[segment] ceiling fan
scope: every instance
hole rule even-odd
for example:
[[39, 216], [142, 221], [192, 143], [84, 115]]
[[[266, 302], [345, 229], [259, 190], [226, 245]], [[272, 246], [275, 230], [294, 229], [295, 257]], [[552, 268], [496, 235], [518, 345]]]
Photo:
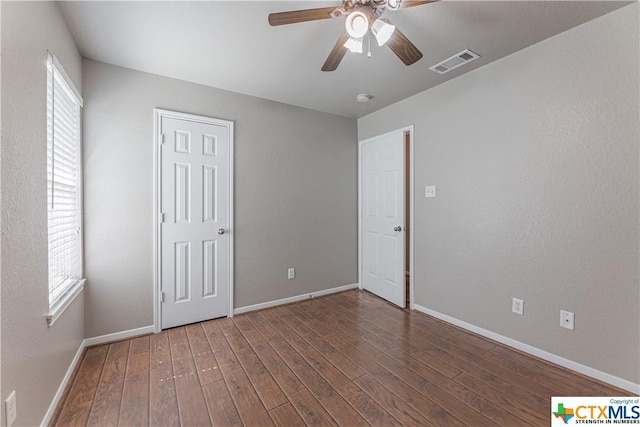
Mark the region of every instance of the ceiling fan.
[[335, 71], [347, 51], [362, 53], [363, 40], [370, 30], [379, 46], [387, 45], [406, 66], [410, 65], [418, 61], [423, 56], [419, 49], [398, 29], [387, 19], [381, 17], [387, 9], [394, 11], [420, 5], [431, 3], [438, 0], [344, 0], [341, 7], [326, 7], [274, 13], [269, 14], [268, 22], [272, 26], [334, 18], [346, 15], [345, 28], [322, 67], [322, 71]]

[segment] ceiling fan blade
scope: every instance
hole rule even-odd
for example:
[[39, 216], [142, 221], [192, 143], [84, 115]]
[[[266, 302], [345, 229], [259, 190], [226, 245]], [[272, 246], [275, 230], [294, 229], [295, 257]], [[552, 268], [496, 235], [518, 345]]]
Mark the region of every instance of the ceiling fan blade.
[[400, 5], [401, 10], [402, 9], [431, 3], [438, 1], [439, 0], [403, 0]]
[[336, 70], [339, 64], [348, 50], [344, 47], [344, 43], [349, 39], [349, 36], [345, 30], [339, 38], [326, 60], [322, 67], [322, 71], [332, 71]]
[[400, 59], [407, 66], [412, 64], [421, 59], [423, 55], [417, 47], [397, 28], [396, 28], [392, 36], [386, 44]]
[[328, 7], [293, 11], [274, 13], [269, 14], [268, 19], [270, 25], [274, 26], [318, 20], [327, 19], [332, 17], [331, 13], [336, 9], [336, 5], [332, 7]]

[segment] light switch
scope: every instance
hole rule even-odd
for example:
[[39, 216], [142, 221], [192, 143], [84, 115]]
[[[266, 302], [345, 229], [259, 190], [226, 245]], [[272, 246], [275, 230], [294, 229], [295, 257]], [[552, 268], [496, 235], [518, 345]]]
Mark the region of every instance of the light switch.
[[428, 198], [435, 198], [436, 196], [436, 187], [435, 185], [431, 185], [429, 186], [425, 186], [425, 197]]

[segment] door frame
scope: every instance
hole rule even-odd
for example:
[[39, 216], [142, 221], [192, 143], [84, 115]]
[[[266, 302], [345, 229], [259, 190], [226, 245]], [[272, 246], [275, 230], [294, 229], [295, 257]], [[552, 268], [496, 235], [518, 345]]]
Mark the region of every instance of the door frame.
[[[362, 152], [362, 145], [375, 140], [397, 132], [403, 132], [403, 135], [409, 134], [409, 164], [407, 165], [405, 160], [405, 168], [409, 166], [409, 176], [410, 186], [408, 194], [409, 196], [410, 223], [408, 226], [409, 230], [409, 254], [405, 253], [405, 257], [409, 256], [410, 299], [409, 306], [410, 310], [414, 308], [414, 279], [413, 275], [414, 267], [414, 203], [415, 195], [414, 172], [414, 124], [362, 140], [358, 142], [358, 289], [363, 290], [362, 280], [363, 270], [363, 244], [362, 221], [363, 216], [362, 197], [362, 167], [363, 163]], [[406, 183], [403, 187], [406, 195], [407, 194]], [[404, 137], [403, 140], [403, 153], [405, 152], [404, 147]], [[406, 179], [403, 178], [403, 184]]]
[[228, 288], [227, 317], [233, 317], [234, 285], [234, 217], [233, 213], [234, 201], [234, 172], [233, 168], [234, 162], [234, 122], [215, 118], [155, 108], [154, 113], [153, 165], [153, 249], [154, 253], [153, 266], [153, 304], [154, 332], [159, 333], [162, 327], [161, 320], [162, 307], [161, 294], [162, 275], [161, 240], [161, 185], [162, 181], [161, 154], [160, 148], [162, 144], [161, 129], [162, 118], [172, 118], [228, 127], [229, 133], [228, 185], [227, 191], [228, 197], [227, 209], [228, 221], [228, 237], [227, 241], [228, 259]]

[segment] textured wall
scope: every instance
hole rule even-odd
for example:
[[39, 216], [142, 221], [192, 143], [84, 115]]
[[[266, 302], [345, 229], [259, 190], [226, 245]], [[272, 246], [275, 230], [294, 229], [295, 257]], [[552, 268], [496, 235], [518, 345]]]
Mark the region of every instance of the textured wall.
[[81, 59], [56, 3], [52, 2], [2, 2], [2, 70], [1, 74], [2, 96], [2, 151], [1, 168], [2, 192], [1, 249], [2, 275], [1, 324], [2, 358], [1, 398], [3, 402], [12, 390], [16, 390], [18, 418], [15, 425], [39, 425], [83, 338], [84, 312], [81, 294], [51, 328], [47, 327], [45, 317], [48, 310], [47, 221], [46, 200], [46, 107], [47, 49], [55, 54], [78, 89], [81, 90]]
[[[639, 96], [638, 6], [637, 2], [358, 120], [359, 140], [415, 123], [415, 300], [417, 304], [633, 382], [640, 383], [639, 240]], [[559, 309], [575, 311], [575, 332], [559, 328]], [[521, 317], [511, 313], [511, 297], [525, 299], [525, 315]], [[424, 185], [438, 185], [437, 199], [422, 198]]]
[[[176, 80], [86, 60], [84, 64], [85, 211], [86, 301], [86, 337], [92, 337], [153, 324], [153, 111], [155, 107], [235, 121], [235, 308], [357, 282], [357, 127], [353, 120]], [[296, 280], [286, 280], [287, 267], [296, 267]]]

